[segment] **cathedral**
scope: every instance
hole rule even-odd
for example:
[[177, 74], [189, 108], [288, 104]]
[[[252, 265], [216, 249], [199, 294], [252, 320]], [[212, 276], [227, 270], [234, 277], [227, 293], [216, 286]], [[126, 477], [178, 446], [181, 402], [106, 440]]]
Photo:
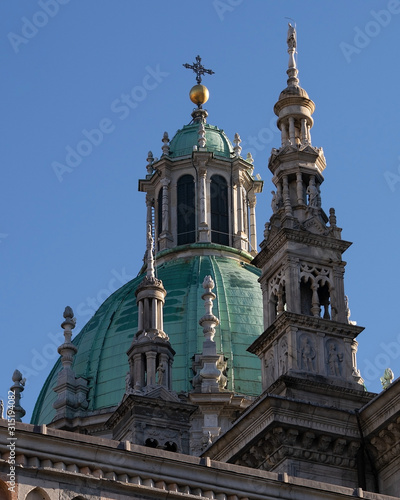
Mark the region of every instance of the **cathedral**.
[[148, 211], [142, 225], [146, 240], [144, 263], [137, 277], [112, 294], [76, 336], [74, 312], [69, 306], [63, 312], [64, 343], [58, 347], [60, 357], [50, 373], [37, 400], [30, 425], [22, 421], [25, 413], [20, 401], [24, 385], [23, 373], [14, 371], [5, 417], [0, 420], [0, 500], [179, 499], [255, 500], [364, 498], [374, 500], [400, 498], [400, 383], [388, 368], [382, 380], [383, 390], [378, 394], [367, 392], [356, 362], [358, 339], [364, 328], [351, 321], [344, 281], [345, 265], [343, 255], [352, 243], [342, 240], [334, 209], [323, 211], [323, 171], [327, 165], [322, 148], [312, 145], [311, 134], [315, 105], [299, 82], [296, 60], [297, 31], [289, 23], [287, 84], [274, 106], [281, 142], [271, 153], [268, 164], [274, 189], [271, 193], [271, 216], [260, 239], [256, 232], [256, 200], [265, 183], [254, 171], [252, 154], [243, 155], [238, 133], [231, 142], [222, 129], [209, 123], [205, 105], [210, 93], [201, 80], [212, 73], [197, 56], [194, 63], [183, 65], [196, 74], [196, 84], [189, 93], [195, 106], [190, 121], [171, 138], [164, 131], [159, 159], [148, 151], [146, 168], [138, 184]]

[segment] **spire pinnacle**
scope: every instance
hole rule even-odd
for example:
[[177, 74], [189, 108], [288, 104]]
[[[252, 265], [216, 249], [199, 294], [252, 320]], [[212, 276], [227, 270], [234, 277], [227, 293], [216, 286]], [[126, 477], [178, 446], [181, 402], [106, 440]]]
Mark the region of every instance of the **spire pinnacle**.
[[24, 391], [26, 379], [22, 375], [20, 371], [16, 369], [13, 374], [12, 378], [13, 384], [10, 388], [10, 390], [14, 395], [14, 413], [15, 421], [20, 422], [22, 421], [22, 417], [25, 415], [25, 411], [20, 404], [21, 394]]
[[153, 247], [154, 242], [152, 234], [152, 229], [151, 224], [148, 224], [147, 241], [147, 277], [150, 278], [155, 278], [154, 269]]
[[287, 43], [288, 47], [289, 59], [287, 74], [289, 78], [287, 79], [288, 86], [299, 86], [299, 81], [297, 77], [298, 71], [294, 54], [298, 52], [296, 51], [297, 45], [297, 35], [295, 27], [294, 28], [289, 22], [288, 24]]

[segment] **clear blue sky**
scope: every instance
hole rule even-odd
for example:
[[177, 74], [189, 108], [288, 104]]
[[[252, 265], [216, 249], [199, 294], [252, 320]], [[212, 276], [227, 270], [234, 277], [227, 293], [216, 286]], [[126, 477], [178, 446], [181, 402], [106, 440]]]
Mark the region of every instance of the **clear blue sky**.
[[[193, 74], [181, 66], [200, 54], [205, 65], [216, 72], [203, 80], [210, 89], [209, 122], [224, 129], [230, 139], [239, 132], [244, 154], [250, 149], [255, 159], [255, 170], [265, 181], [264, 193], [257, 199], [258, 241], [262, 239], [263, 225], [270, 216], [271, 175], [266, 166], [271, 148], [281, 145], [271, 110], [286, 82], [286, 37], [288, 16], [297, 22], [299, 80], [316, 104], [312, 134], [313, 145], [324, 148], [327, 163], [321, 201], [326, 212], [334, 206], [344, 239], [355, 242], [344, 256], [348, 263], [345, 280], [353, 320], [367, 329], [359, 336], [358, 364], [370, 390], [380, 391], [379, 377], [388, 365], [400, 376], [400, 331], [398, 315], [400, 167], [398, 34], [400, 22], [400, 2], [396, 0], [368, 1], [300, 1], [244, 0], [164, 1], [92, 0], [23, 0], [0, 3], [1, 101], [1, 221], [0, 225], [1, 285], [0, 315], [1, 327], [0, 397], [5, 398], [16, 366], [28, 377], [23, 403], [29, 420], [37, 395], [57, 356], [64, 306], [71, 305], [77, 317], [76, 335], [105, 297], [139, 271], [145, 247], [145, 195], [137, 192], [138, 178], [144, 177], [148, 150], [160, 157], [164, 130], [172, 137], [176, 130], [190, 121], [192, 106], [187, 94], [194, 82]], [[75, 150], [88, 132], [101, 126], [106, 131], [80, 163], [56, 175], [53, 162], [66, 165], [67, 146]], [[122, 108], [123, 94], [133, 93], [133, 108]]]

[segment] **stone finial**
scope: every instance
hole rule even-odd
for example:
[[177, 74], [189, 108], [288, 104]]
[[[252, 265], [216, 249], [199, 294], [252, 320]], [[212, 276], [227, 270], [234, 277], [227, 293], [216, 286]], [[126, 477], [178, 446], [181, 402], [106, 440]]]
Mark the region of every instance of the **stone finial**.
[[332, 228], [336, 227], [337, 221], [335, 213], [335, 209], [334, 208], [330, 208], [329, 211], [329, 223]]
[[73, 358], [77, 352], [77, 348], [71, 341], [72, 335], [72, 331], [76, 325], [76, 320], [73, 311], [71, 307], [67, 306], [64, 311], [63, 315], [65, 319], [64, 320], [61, 325], [64, 331], [64, 343], [58, 347], [58, 351], [61, 356], [61, 361], [63, 368], [70, 368], [72, 364]]
[[198, 142], [200, 148], [204, 148], [206, 145], [205, 128], [203, 123], [201, 123], [199, 127], [198, 134], [199, 135]]
[[154, 259], [153, 254], [154, 240], [152, 234], [152, 228], [151, 224], [148, 224], [147, 239], [147, 277], [150, 278], [155, 278], [154, 269]]
[[149, 150], [147, 159], [148, 165], [147, 163], [146, 168], [148, 175], [152, 175], [154, 171], [154, 169], [153, 164], [155, 160], [153, 154], [151, 150], [150, 152]]
[[234, 141], [233, 141], [235, 145], [234, 148], [233, 147], [236, 157], [239, 157], [241, 152], [242, 148], [240, 145], [241, 141], [242, 142], [240, 137], [238, 133], [235, 133], [234, 137]]
[[61, 360], [62, 368], [57, 377], [57, 383], [53, 390], [59, 395], [53, 405], [56, 410], [56, 415], [55, 419], [68, 418], [74, 418], [79, 411], [88, 408], [87, 394], [89, 389], [87, 385], [87, 380], [81, 377], [77, 378], [72, 368], [73, 359], [79, 349], [71, 342], [72, 332], [76, 325], [76, 320], [72, 308], [67, 305], [63, 314], [64, 320], [61, 325], [64, 331], [64, 343], [58, 347], [58, 351], [61, 356]]
[[203, 328], [204, 335], [206, 340], [213, 341], [215, 334], [215, 328], [219, 323], [219, 319], [212, 314], [213, 300], [217, 297], [211, 290], [215, 287], [212, 277], [208, 275], [204, 279], [203, 284], [203, 288], [207, 291], [202, 295], [202, 299], [205, 301], [204, 305], [206, 313], [199, 321], [199, 323]]
[[297, 38], [296, 29], [290, 23], [288, 24], [287, 43], [288, 47], [289, 59], [287, 74], [289, 78], [287, 79], [288, 86], [299, 86], [299, 81], [297, 77], [298, 72], [294, 55], [296, 53], [297, 43]]
[[254, 160], [252, 156], [251, 152], [248, 152], [246, 157], [246, 161], [252, 164], [252, 165], [254, 164]]
[[162, 148], [163, 155], [169, 155], [169, 140], [168, 133], [165, 131], [162, 138], [163, 145]]
[[20, 422], [22, 421], [22, 417], [25, 415], [25, 411], [20, 404], [21, 394], [24, 391], [26, 379], [24, 378], [19, 370], [15, 370], [12, 377], [13, 383], [14, 384], [10, 387], [10, 391], [13, 392], [15, 397], [14, 402], [14, 409], [15, 421]]
[[388, 389], [394, 379], [394, 375], [393, 371], [389, 368], [386, 368], [383, 377], [380, 378], [380, 380], [383, 390], [384, 390]]

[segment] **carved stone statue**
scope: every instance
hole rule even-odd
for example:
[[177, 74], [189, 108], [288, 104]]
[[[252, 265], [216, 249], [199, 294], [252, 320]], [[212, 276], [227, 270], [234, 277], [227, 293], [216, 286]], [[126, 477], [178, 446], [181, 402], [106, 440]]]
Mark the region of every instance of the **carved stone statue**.
[[380, 378], [381, 384], [382, 384], [382, 388], [385, 390], [390, 386], [394, 378], [394, 374], [392, 370], [390, 368], [386, 368], [383, 377]]
[[302, 339], [301, 358], [301, 363], [302, 369], [312, 372], [314, 371], [314, 361], [313, 361], [316, 355], [316, 354], [315, 350], [311, 344], [309, 339], [306, 337]]
[[163, 360], [159, 365], [157, 369], [158, 379], [158, 385], [163, 385], [164, 375], [166, 370], [165, 369], [165, 364]]
[[274, 357], [272, 353], [270, 353], [267, 360], [265, 362], [267, 378], [268, 382], [271, 383], [274, 379], [274, 370], [275, 368]]
[[284, 374], [287, 371], [288, 367], [288, 344], [286, 338], [283, 338], [283, 339], [280, 346], [280, 355], [279, 359], [280, 369], [280, 374]]
[[318, 207], [318, 198], [319, 192], [317, 187], [316, 186], [313, 177], [310, 181], [309, 185], [307, 188], [307, 194], [309, 198], [309, 203], [307, 204], [311, 207], [316, 208]]
[[295, 49], [297, 45], [297, 41], [296, 32], [295, 28], [290, 24], [292, 23], [288, 23], [287, 43], [289, 49]]
[[327, 362], [329, 367], [329, 371], [330, 375], [336, 376], [340, 376], [341, 374], [341, 369], [340, 364], [343, 360], [343, 354], [337, 352], [337, 348], [336, 344], [332, 343], [329, 345], [329, 349]]

